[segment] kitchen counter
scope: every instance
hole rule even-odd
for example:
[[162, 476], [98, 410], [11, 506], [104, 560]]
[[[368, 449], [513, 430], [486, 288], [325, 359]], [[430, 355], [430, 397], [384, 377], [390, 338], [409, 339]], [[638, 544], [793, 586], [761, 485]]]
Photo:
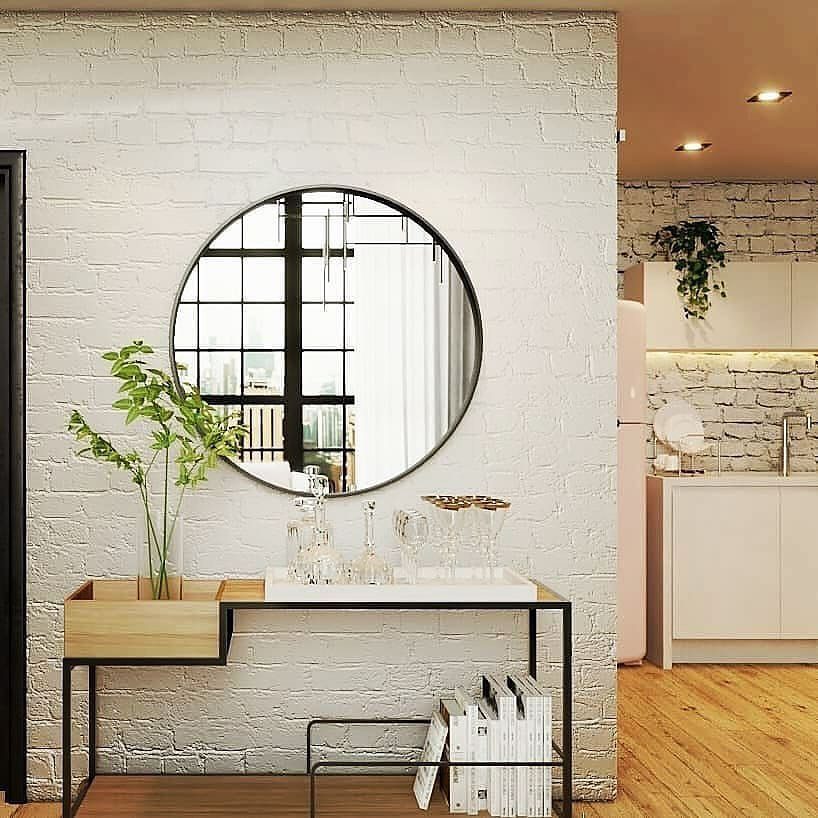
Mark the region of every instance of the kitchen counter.
[[673, 473], [649, 474], [647, 478], [678, 485], [694, 485], [742, 486], [746, 485], [761, 486], [784, 486], [788, 485], [803, 486], [818, 486], [818, 471], [814, 472], [795, 472], [786, 478], [777, 472], [723, 472], [719, 474], [715, 472], [709, 472], [702, 475], [687, 475], [679, 476]]
[[818, 505], [818, 472], [797, 472], [786, 478], [775, 472], [723, 472], [696, 476], [654, 475], [647, 476], [647, 547], [648, 659], [667, 669], [675, 662], [818, 662], [818, 549], [814, 532], [815, 509]]

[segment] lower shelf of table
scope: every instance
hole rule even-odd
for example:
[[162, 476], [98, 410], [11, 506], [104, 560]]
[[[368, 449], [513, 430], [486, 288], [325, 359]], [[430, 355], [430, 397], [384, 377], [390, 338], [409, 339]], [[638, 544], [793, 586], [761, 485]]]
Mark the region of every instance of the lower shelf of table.
[[[309, 818], [309, 777], [302, 775], [210, 775], [206, 776], [162, 775], [98, 775], [91, 784], [76, 814], [77, 818], [239, 818]], [[416, 818], [423, 815], [436, 818], [451, 815], [437, 787], [428, 811], [424, 812], [418, 808], [412, 791], [413, 777], [404, 775], [324, 775], [316, 778], [316, 814], [321, 818]]]

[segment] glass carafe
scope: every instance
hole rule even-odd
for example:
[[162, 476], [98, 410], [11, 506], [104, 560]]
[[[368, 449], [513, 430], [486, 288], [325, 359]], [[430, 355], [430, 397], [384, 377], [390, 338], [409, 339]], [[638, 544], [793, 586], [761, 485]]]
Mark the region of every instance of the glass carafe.
[[353, 575], [357, 583], [374, 585], [391, 584], [394, 579], [393, 570], [385, 560], [377, 554], [375, 549], [374, 526], [375, 501], [367, 501], [362, 504], [364, 515], [365, 530], [364, 537], [364, 552], [355, 562], [353, 568]]
[[294, 501], [295, 515], [287, 522], [287, 565], [288, 577], [291, 581], [306, 583], [315, 529], [315, 503], [314, 498], [299, 497]]

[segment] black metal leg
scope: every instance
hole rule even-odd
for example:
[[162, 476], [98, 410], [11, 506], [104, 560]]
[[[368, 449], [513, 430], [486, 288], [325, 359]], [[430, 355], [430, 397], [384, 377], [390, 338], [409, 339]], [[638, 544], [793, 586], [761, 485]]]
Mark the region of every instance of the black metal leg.
[[88, 670], [88, 707], [89, 729], [89, 781], [94, 779], [96, 772], [97, 725], [96, 720], [97, 709], [96, 704], [97, 696], [96, 665], [89, 665]]
[[63, 722], [62, 727], [63, 731], [62, 744], [63, 766], [63, 783], [62, 814], [63, 818], [71, 818], [72, 798], [71, 742], [71, 677], [73, 666], [69, 661], [63, 660]]
[[532, 607], [529, 611], [529, 633], [528, 637], [529, 657], [529, 675], [536, 680], [537, 676], [537, 609]]
[[562, 608], [563, 674], [563, 711], [562, 715], [563, 733], [563, 818], [572, 818], [573, 810], [573, 755], [572, 744], [573, 740], [572, 729], [572, 698], [573, 694], [572, 681], [572, 618], [571, 607], [569, 603]]

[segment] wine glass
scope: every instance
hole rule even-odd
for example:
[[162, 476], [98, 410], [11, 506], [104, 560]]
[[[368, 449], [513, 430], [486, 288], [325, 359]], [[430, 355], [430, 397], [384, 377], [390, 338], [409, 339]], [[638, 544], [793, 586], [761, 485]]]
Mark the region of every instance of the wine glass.
[[429, 539], [429, 526], [428, 519], [418, 511], [410, 510], [405, 516], [402, 522], [402, 541], [408, 581], [411, 584], [417, 584], [419, 567], [419, 556]]
[[484, 553], [484, 572], [487, 579], [491, 582], [496, 579], [496, 570], [498, 565], [497, 540], [504, 523], [510, 505], [509, 501], [499, 500], [480, 501], [477, 506], [481, 513], [482, 541]]

